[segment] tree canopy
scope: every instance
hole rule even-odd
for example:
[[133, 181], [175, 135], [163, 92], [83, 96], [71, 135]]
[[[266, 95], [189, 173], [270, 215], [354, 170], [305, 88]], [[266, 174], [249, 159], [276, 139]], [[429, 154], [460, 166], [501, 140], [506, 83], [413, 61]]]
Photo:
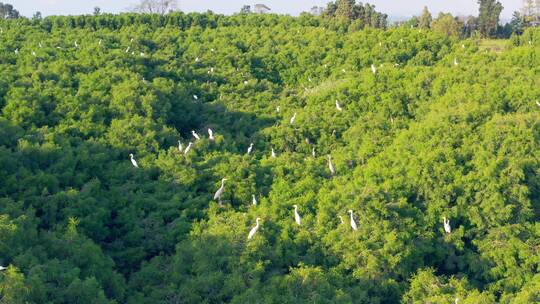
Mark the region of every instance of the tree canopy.
[[[500, 54], [483, 50], [473, 41], [439, 33], [435, 19], [429, 31], [406, 26], [384, 29], [380, 23], [362, 19], [366, 26], [332, 17], [241, 14], [231, 15], [173, 13], [167, 14], [105, 14], [0, 20], [0, 267], [0, 298], [7, 303], [455, 303], [536, 303], [540, 284], [540, 96], [540, 29], [528, 29]], [[223, 178], [227, 178], [220, 201], [212, 199]], [[260, 217], [260, 225], [252, 240], [246, 237]], [[294, 221], [294, 204], [302, 218], [300, 226]], [[442, 219], [447, 218], [451, 231], [446, 232]], [[130, 161], [130, 153], [139, 165], [137, 169]], [[349, 224], [353, 215], [357, 231]], [[212, 128], [214, 140], [206, 134]], [[336, 173], [330, 171], [329, 158]]]

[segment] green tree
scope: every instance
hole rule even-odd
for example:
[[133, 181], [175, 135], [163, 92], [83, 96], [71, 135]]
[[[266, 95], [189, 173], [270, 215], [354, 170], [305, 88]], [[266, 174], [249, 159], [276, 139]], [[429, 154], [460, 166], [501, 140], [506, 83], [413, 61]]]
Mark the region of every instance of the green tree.
[[479, 8], [478, 24], [480, 33], [484, 37], [490, 37], [494, 35], [499, 21], [500, 15], [503, 9], [502, 5], [499, 1], [495, 0], [478, 0]]
[[422, 14], [419, 19], [419, 27], [423, 29], [428, 29], [431, 27], [432, 19], [431, 13], [429, 11], [426, 5], [423, 10]]
[[436, 19], [432, 21], [431, 27], [433, 31], [438, 32], [450, 37], [459, 37], [462, 27], [457, 19], [455, 18], [449, 13], [440, 13]]

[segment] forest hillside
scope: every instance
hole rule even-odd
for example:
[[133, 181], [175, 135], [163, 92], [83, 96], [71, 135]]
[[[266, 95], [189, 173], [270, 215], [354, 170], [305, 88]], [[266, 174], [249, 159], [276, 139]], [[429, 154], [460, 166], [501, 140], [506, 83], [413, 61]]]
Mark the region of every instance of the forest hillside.
[[531, 29], [507, 42], [505, 50], [496, 52], [480, 48], [476, 40], [463, 40], [407, 26], [383, 29], [349, 27], [349, 23], [309, 16], [184, 14], [174, 13], [165, 16], [132, 14], [0, 20], [0, 266], [0, 295], [3, 303], [461, 303], [540, 303], [540, 29]]

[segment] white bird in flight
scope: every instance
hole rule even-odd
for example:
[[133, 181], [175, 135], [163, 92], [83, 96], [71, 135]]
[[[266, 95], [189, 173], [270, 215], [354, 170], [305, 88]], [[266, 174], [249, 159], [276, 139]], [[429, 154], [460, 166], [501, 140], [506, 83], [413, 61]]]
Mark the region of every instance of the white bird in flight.
[[335, 102], [336, 108], [338, 111], [342, 111], [342, 108], [337, 99]]
[[291, 118], [290, 120], [290, 124], [294, 124], [297, 114], [296, 111]]
[[257, 200], [254, 194], [252, 194], [252, 203], [253, 205], [257, 205]]
[[272, 158], [276, 158], [276, 154], [273, 147], [271, 150], [271, 156]]
[[190, 150], [192, 148], [193, 144], [192, 142], [189, 142], [188, 145], [184, 151], [184, 155], [188, 155], [187, 154]]
[[131, 162], [132, 163], [134, 167], [139, 168], [137, 161], [134, 159], [134, 155], [133, 154], [129, 154]]
[[213, 131], [209, 128], [208, 127], [209, 140], [214, 141], [215, 139], [213, 135]]
[[182, 144], [180, 140], [178, 140], [178, 149], [181, 154], [183, 152], [183, 148]]
[[218, 200], [221, 205], [221, 197], [224, 191], [224, 182], [228, 179], [224, 178], [221, 181], [221, 186], [215, 193], [213, 198], [214, 200]]
[[443, 225], [444, 229], [447, 234], [451, 233], [451, 229], [450, 222], [446, 217], [443, 217]]
[[299, 225], [301, 225], [301, 218], [298, 212], [298, 207], [297, 205], [293, 205], [294, 209], [294, 214], [295, 222]]
[[252, 152], [253, 148], [253, 143], [251, 143], [247, 150], [247, 153], [248, 155]]
[[200, 136], [193, 130], [191, 132], [193, 136], [196, 140], [200, 140]]
[[250, 231], [248, 235], [248, 240], [252, 239], [255, 234], [257, 231], [259, 227], [259, 223], [260, 219], [258, 216], [256, 219], [256, 224]]
[[357, 225], [353, 217], [353, 212], [352, 210], [348, 210], [348, 211], [350, 214], [350, 222], [351, 228], [355, 231], [357, 231], [358, 230]]
[[328, 155], [328, 165], [331, 175], [335, 175], [336, 172], [331, 159], [331, 155]]
[[377, 69], [373, 63], [371, 66], [372, 73], [375, 74], [376, 74], [377, 70]]

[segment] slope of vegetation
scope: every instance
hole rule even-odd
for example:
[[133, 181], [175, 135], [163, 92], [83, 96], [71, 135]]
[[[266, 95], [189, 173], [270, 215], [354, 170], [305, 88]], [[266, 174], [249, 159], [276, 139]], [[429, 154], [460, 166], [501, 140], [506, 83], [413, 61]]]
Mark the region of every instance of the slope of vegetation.
[[[535, 303], [540, 297], [540, 106], [540, 31], [530, 29], [500, 53], [481, 51], [474, 43], [406, 27], [390, 29], [348, 29], [347, 24], [310, 17], [238, 15], [228, 17], [209, 14], [170, 14], [165, 17], [127, 14], [115, 16], [53, 17], [34, 22], [20, 19], [0, 21], [0, 264], [9, 268], [0, 274], [0, 293], [4, 303], [453, 303], [457, 297], [460, 303]], [[221, 206], [212, 197], [224, 178], [227, 178]], [[260, 228], [252, 240], [246, 238], [257, 217], [261, 218]], [[178, 152], [178, 139], [185, 148], [190, 141], [195, 143], [187, 155]], [[292, 205], [298, 205], [302, 226], [295, 224]], [[350, 229], [348, 209], [352, 210], [359, 230]], [[442, 217], [450, 219], [451, 233], [444, 233]], [[331, 155], [336, 174], [331, 176], [326, 155]], [[131, 165], [128, 154], [133, 153], [140, 168]], [[207, 128], [214, 130], [215, 141], [208, 140]], [[203, 137], [196, 142], [191, 134], [192, 129]], [[245, 155], [250, 142], [254, 144], [253, 153]], [[336, 99], [343, 110], [336, 110]]]

